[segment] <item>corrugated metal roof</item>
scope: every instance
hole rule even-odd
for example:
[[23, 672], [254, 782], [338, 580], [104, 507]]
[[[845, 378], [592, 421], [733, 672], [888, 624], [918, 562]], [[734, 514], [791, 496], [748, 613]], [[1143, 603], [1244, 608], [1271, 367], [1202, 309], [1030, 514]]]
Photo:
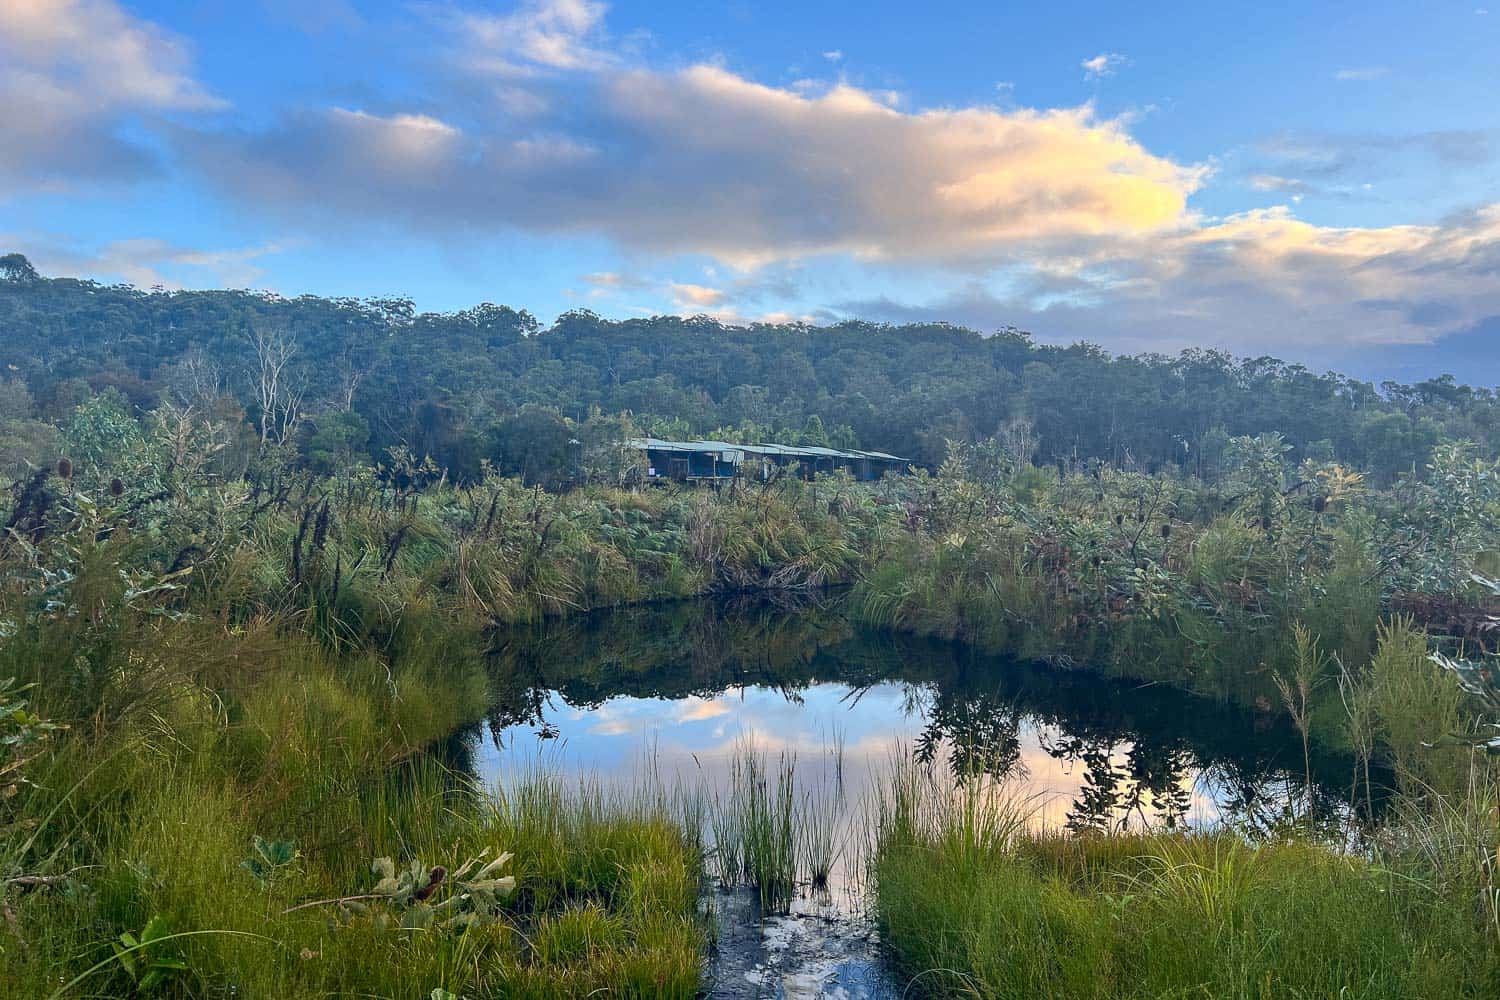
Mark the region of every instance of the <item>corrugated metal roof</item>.
[[911, 460], [881, 452], [854, 450], [841, 450], [815, 446], [788, 446], [771, 443], [739, 444], [711, 440], [677, 441], [647, 437], [634, 439], [627, 442], [630, 446], [644, 450], [686, 452], [737, 452], [741, 454], [751, 454], [800, 458], [826, 458], [875, 459], [885, 461], [906, 462]]

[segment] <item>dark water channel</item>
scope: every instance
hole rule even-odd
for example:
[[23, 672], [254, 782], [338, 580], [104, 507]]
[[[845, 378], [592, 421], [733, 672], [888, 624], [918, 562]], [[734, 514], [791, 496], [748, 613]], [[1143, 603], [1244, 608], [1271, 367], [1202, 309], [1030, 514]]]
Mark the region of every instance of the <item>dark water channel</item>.
[[604, 781], [638, 782], [649, 768], [660, 778], [722, 789], [729, 781], [730, 761], [748, 741], [771, 756], [796, 753], [800, 775], [837, 768], [846, 804], [839, 822], [843, 848], [826, 891], [804, 887], [787, 915], [763, 918], [748, 891], [709, 893], [720, 927], [711, 995], [726, 997], [900, 996], [881, 962], [876, 934], [865, 916], [858, 843], [870, 822], [862, 804], [898, 755], [909, 755], [957, 780], [981, 770], [1033, 799], [1037, 825], [1070, 828], [1231, 823], [1254, 831], [1280, 822], [1290, 800], [1336, 815], [1348, 791], [1349, 761], [1315, 756], [1312, 793], [1305, 788], [1302, 746], [1290, 726], [1268, 714], [1236, 710], [1161, 687], [1115, 682], [1081, 670], [1063, 671], [988, 655], [954, 644], [869, 631], [849, 623], [835, 597], [791, 604], [758, 600], [690, 602], [594, 614], [495, 637], [496, 700], [487, 727], [469, 739], [471, 765], [486, 782], [508, 782], [541, 766]]

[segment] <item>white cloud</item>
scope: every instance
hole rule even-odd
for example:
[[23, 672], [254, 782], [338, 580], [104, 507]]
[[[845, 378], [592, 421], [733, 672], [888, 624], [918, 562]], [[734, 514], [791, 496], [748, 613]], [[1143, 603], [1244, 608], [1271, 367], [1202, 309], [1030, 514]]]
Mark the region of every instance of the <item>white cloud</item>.
[[700, 310], [718, 307], [724, 302], [726, 295], [723, 290], [690, 283], [672, 283], [669, 288], [674, 301], [681, 308], [688, 308]]
[[1303, 181], [1297, 179], [1268, 174], [1254, 174], [1249, 179], [1250, 187], [1257, 191], [1287, 193], [1301, 196], [1309, 190], [1309, 186]]
[[209, 94], [185, 72], [188, 60], [184, 44], [148, 22], [137, 20], [109, 0], [11, 0], [0, 5], [0, 44], [5, 48], [12, 71], [54, 74], [54, 82], [66, 81], [91, 98], [168, 109], [198, 110], [223, 107], [225, 103]]
[[376, 212], [429, 230], [511, 225], [534, 230], [603, 232], [625, 246], [658, 252], [704, 254], [741, 267], [814, 254], [849, 253], [868, 258], [943, 257], [966, 259], [1002, 253], [1039, 238], [1153, 231], [1185, 223], [1187, 198], [1207, 177], [1206, 169], [1152, 155], [1130, 136], [1121, 122], [1099, 119], [1089, 107], [1048, 111], [965, 108], [907, 112], [891, 107], [886, 97], [842, 83], [814, 96], [762, 85], [721, 68], [701, 64], [671, 74], [642, 69], [611, 71], [583, 80], [579, 103], [590, 115], [575, 134], [491, 122], [466, 130], [415, 115], [379, 116], [337, 110], [290, 116], [267, 133], [251, 136], [199, 135], [195, 151], [206, 174], [288, 211]]
[[1430, 343], [1447, 334], [1468, 330], [1500, 314], [1500, 203], [1436, 225], [1334, 228], [1309, 224], [1282, 207], [1247, 212], [1174, 232], [1052, 248], [1035, 256], [1013, 279], [1011, 292], [996, 293], [979, 280], [926, 307], [911, 307], [885, 301], [842, 304], [843, 312], [874, 314], [893, 319], [945, 318], [986, 328], [1012, 324], [1035, 330], [1053, 340], [1110, 338], [1112, 347], [1134, 350], [1165, 350], [1191, 346], [1222, 347], [1242, 352], [1287, 351], [1303, 354], [1329, 348]]
[[1083, 60], [1080, 65], [1085, 70], [1085, 80], [1096, 80], [1113, 75], [1120, 69], [1129, 64], [1127, 57], [1117, 53], [1102, 53], [1093, 57]]
[[1211, 330], [1239, 345], [1276, 344], [1291, 346], [1309, 339], [1326, 343], [1367, 344], [1422, 343], [1500, 313], [1500, 204], [1441, 225], [1369, 228], [1317, 226], [1297, 219], [1284, 208], [1243, 213], [1193, 231], [1149, 241], [1148, 247], [1114, 249], [1100, 266], [1110, 278], [1113, 303], [1195, 322], [1200, 337]]
[[44, 274], [83, 274], [106, 280], [116, 280], [147, 288], [159, 286], [170, 291], [190, 287], [223, 287], [242, 288], [256, 286], [264, 273], [257, 263], [260, 259], [287, 249], [285, 243], [271, 243], [242, 248], [213, 250], [185, 247], [158, 238], [138, 238], [112, 241], [96, 248], [82, 248], [54, 237], [19, 234], [3, 235], [3, 245], [20, 248]]
[[[988, 106], [908, 108], [894, 96], [842, 83], [805, 88], [768, 86], [718, 65], [700, 64], [663, 72], [608, 48], [600, 3], [558, 0], [502, 16], [445, 15], [469, 72], [466, 94], [490, 85], [535, 99], [537, 115], [483, 114], [438, 92], [402, 110], [308, 109], [274, 118], [259, 132], [186, 134], [186, 159], [232, 194], [302, 223], [376, 219], [428, 237], [491, 239], [508, 229], [605, 238], [635, 262], [676, 257], [705, 283], [645, 281], [603, 271], [583, 278], [592, 295], [648, 289], [661, 303], [725, 319], [817, 312], [820, 304], [795, 290], [758, 293], [745, 279], [829, 257], [850, 275], [963, 286], [929, 317], [1032, 325], [1039, 331], [1148, 348], [1210, 342], [1251, 350], [1274, 345], [1420, 343], [1500, 314], [1500, 208], [1423, 226], [1329, 227], [1297, 219], [1285, 206], [1207, 220], [1190, 203], [1211, 177], [1210, 168], [1157, 155], [1133, 138], [1130, 119], [1103, 119], [1090, 106], [1045, 110]], [[1337, 194], [1328, 177], [1354, 170], [1386, 137], [1281, 136], [1280, 166], [1264, 166], [1240, 183], [1296, 201], [1306, 193]], [[1489, 140], [1479, 133], [1432, 133], [1403, 139], [1403, 148], [1455, 162], [1474, 162]], [[1092, 77], [1109, 75], [1126, 61], [1107, 52], [1083, 64]], [[705, 257], [741, 272], [703, 278]]]
[[1366, 67], [1348, 68], [1337, 70], [1333, 77], [1338, 81], [1345, 82], [1368, 81], [1382, 78], [1390, 74], [1389, 68], [1382, 66], [1370, 66]]
[[544, 72], [594, 70], [612, 63], [614, 57], [602, 48], [602, 23], [608, 6], [592, 0], [529, 0], [515, 11], [504, 15], [460, 13], [453, 18], [453, 25], [466, 39], [473, 67], [501, 76], [524, 77]]
[[334, 108], [330, 114], [331, 123], [344, 135], [364, 137], [368, 142], [367, 152], [381, 158], [383, 166], [404, 169], [413, 165], [421, 167], [438, 164], [453, 148], [460, 136], [459, 129], [433, 117], [417, 114], [398, 114], [390, 116], [380, 116], [363, 111]]
[[145, 150], [120, 136], [119, 128], [131, 115], [211, 111], [227, 106], [190, 76], [187, 45], [151, 23], [133, 17], [111, 0], [6, 0], [0, 3], [0, 164], [0, 181], [13, 188], [59, 189], [77, 179], [130, 176], [150, 170], [151, 158]]
[[832, 62], [837, 62], [843, 60], [843, 52], [840, 50], [830, 50], [822, 53], [823, 58]]

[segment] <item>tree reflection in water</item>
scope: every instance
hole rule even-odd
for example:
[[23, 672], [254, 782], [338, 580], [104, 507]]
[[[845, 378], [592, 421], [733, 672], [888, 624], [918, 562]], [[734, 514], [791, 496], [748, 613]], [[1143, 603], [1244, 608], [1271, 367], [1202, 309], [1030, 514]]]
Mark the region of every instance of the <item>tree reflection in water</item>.
[[[920, 763], [949, 768], [956, 783], [972, 776], [1025, 781], [1027, 748], [1082, 778], [1064, 821], [1073, 830], [1113, 830], [1136, 824], [1182, 825], [1190, 820], [1196, 792], [1209, 791], [1219, 817], [1255, 832], [1273, 831], [1302, 796], [1301, 745], [1287, 723], [1158, 687], [1131, 686], [1082, 671], [1059, 671], [1042, 665], [997, 657], [949, 643], [871, 631], [851, 626], [836, 597], [819, 596], [794, 600], [695, 601], [593, 614], [494, 635], [489, 735], [502, 748], [520, 735], [555, 736], [566, 714], [598, 712], [616, 698], [659, 700], [666, 720], [670, 704], [756, 689], [775, 692], [795, 707], [814, 686], [839, 685], [838, 707], [853, 714], [872, 691], [895, 696], [902, 721], [916, 723], [910, 749]], [[1338, 791], [1350, 767], [1347, 759], [1314, 753], [1314, 809], [1326, 819], [1348, 812]]]

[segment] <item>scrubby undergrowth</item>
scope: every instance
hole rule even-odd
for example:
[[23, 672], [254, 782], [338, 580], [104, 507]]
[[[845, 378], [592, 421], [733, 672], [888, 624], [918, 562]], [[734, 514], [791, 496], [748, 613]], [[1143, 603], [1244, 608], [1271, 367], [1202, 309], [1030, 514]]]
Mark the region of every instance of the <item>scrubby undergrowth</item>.
[[[482, 658], [485, 630], [598, 607], [724, 591], [853, 584], [856, 614], [869, 624], [957, 638], [1247, 702], [1290, 717], [1305, 740], [1353, 748], [1350, 803], [1370, 802], [1369, 764], [1379, 758], [1401, 777], [1398, 820], [1366, 834], [1363, 861], [1319, 845], [1310, 829], [1261, 847], [1214, 836], [1063, 840], [998, 834], [992, 820], [886, 821], [876, 853], [877, 910], [899, 961], [921, 988], [993, 995], [1481, 995], [1495, 988], [1495, 781], [1466, 744], [1490, 712], [1429, 657], [1429, 637], [1394, 607], [1485, 608], [1473, 574], [1496, 557], [1497, 471], [1458, 445], [1440, 448], [1428, 473], [1379, 493], [1331, 462], [1289, 469], [1275, 437], [1235, 441], [1230, 471], [1215, 485], [1088, 465], [1045, 473], [990, 446], [958, 447], [941, 471], [865, 487], [842, 478], [737, 485], [722, 493], [596, 485], [557, 495], [489, 474], [462, 488], [402, 451], [385, 467], [319, 478], [266, 447], [248, 470], [228, 464], [223, 426], [169, 409], [138, 423], [103, 404], [84, 404], [64, 436], [74, 458], [17, 485], [0, 542], [0, 701], [6, 707], [0, 763], [0, 980], [30, 994], [325, 996], [691, 995], [697, 988], [705, 933], [694, 914], [703, 857], [692, 807], [651, 793], [629, 800], [560, 791], [543, 778], [496, 804], [436, 764], [428, 753], [485, 711], [495, 682]], [[786, 788], [758, 772], [721, 822], [741, 830], [740, 850], [716, 860], [780, 901], [790, 870], [826, 868], [830, 850], [816, 831], [792, 831]], [[1437, 623], [1472, 650], [1494, 635], [1457, 614]]]

